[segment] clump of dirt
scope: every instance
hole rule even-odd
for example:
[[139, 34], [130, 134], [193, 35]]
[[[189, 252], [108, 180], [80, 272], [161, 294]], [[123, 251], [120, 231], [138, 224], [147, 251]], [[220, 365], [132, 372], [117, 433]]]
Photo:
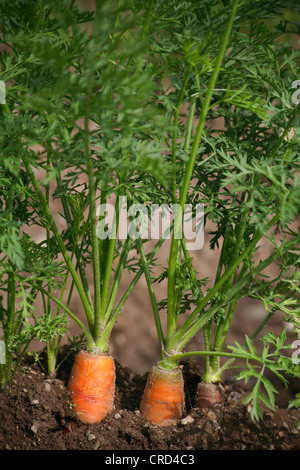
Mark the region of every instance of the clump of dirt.
[[194, 400], [200, 375], [197, 365], [187, 362], [183, 364], [183, 369], [186, 391], [186, 414], [177, 424], [167, 428], [161, 428], [146, 422], [139, 412], [139, 405], [148, 374], [140, 376], [116, 363], [117, 372], [115, 409], [100, 423], [91, 425], [82, 424], [77, 418], [66, 387], [71, 363], [66, 362], [55, 379], [48, 378], [31, 358], [27, 357], [26, 361], [17, 373], [9, 393], [0, 391], [0, 449], [15, 450], [151, 450], [182, 450], [186, 451], [201, 450], [300, 450], [300, 445], [297, 424], [300, 420], [300, 409], [289, 409], [276, 407], [274, 411], [265, 410], [263, 421], [258, 424], [252, 422], [247, 408], [242, 402], [247, 390], [236, 383], [224, 384], [225, 392], [224, 404], [209, 408], [200, 409], [195, 406]]

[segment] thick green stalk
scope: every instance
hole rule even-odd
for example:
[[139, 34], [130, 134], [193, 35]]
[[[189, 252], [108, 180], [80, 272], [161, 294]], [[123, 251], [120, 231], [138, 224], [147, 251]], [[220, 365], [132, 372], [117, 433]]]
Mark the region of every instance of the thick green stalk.
[[58, 230], [50, 210], [36, 178], [29, 162], [27, 155], [24, 153], [23, 157], [22, 157], [24, 165], [44, 211], [46, 217], [62, 254], [69, 269], [72, 277], [76, 286], [84, 308], [89, 324], [93, 325], [93, 314], [88, 300], [82, 285], [75, 269], [69, 256], [60, 234]]
[[171, 157], [173, 173], [172, 178], [172, 193], [173, 203], [175, 203], [177, 199], [176, 196], [177, 183], [176, 178], [176, 151], [177, 141], [178, 123], [180, 110], [182, 106], [184, 96], [187, 84], [191, 71], [191, 66], [189, 66], [186, 72], [182, 87], [180, 93], [177, 105], [176, 106], [174, 116], [174, 125], [173, 123], [174, 129], [172, 139], [172, 150]]
[[[209, 351], [213, 349], [212, 346], [211, 342], [212, 328], [212, 320], [210, 320], [204, 325], [203, 326], [204, 346], [205, 351]], [[205, 383], [205, 377], [210, 373], [211, 363], [211, 357], [209, 356], [205, 356], [204, 372], [203, 375], [202, 379]]]
[[[179, 241], [176, 237], [182, 221], [181, 217], [174, 218], [180, 223], [174, 224], [174, 231], [177, 230], [172, 239], [176, 238], [176, 243], [171, 243], [170, 255], [168, 271], [168, 305], [167, 328], [167, 336], [172, 336], [172, 335], [176, 328], [177, 319], [176, 312], [176, 270], [179, 248]], [[172, 151], [171, 158], [173, 171], [172, 178], [172, 200], [174, 204], [177, 200], [176, 195], [177, 184], [176, 183], [176, 151], [178, 123], [180, 109], [182, 105], [187, 82], [191, 71], [191, 66], [189, 66], [187, 70], [178, 101], [175, 111], [174, 120], [174, 128], [172, 140]]]
[[[54, 376], [55, 372], [56, 364], [56, 356], [55, 351], [56, 347], [55, 343], [55, 339], [50, 340], [52, 341], [47, 342], [46, 349], [47, 347], [47, 372], [50, 377]], [[50, 301], [50, 296], [49, 299]]]
[[[109, 244], [108, 253], [106, 258], [104, 276], [103, 280], [102, 293], [101, 308], [102, 312], [106, 312], [106, 306], [108, 293], [111, 274], [115, 251], [116, 239], [112, 236], [110, 239]], [[112, 229], [112, 235], [117, 232], [119, 217], [119, 198], [116, 199], [114, 219]]]
[[[219, 51], [214, 64], [214, 69], [209, 82], [200, 117], [184, 176], [183, 184], [180, 192], [179, 203], [183, 214], [188, 191], [198, 149], [210, 104], [213, 93], [223, 60], [230, 36], [239, 0], [234, 0], [231, 12], [224, 36], [222, 39]], [[174, 229], [170, 251], [168, 277], [168, 286], [167, 337], [167, 345], [172, 339], [176, 330], [176, 320], [175, 315], [176, 307], [175, 303], [176, 299], [175, 293], [176, 285], [176, 264], [179, 241], [176, 237], [182, 225], [182, 218], [178, 217], [175, 220]]]
[[89, 114], [87, 105], [84, 121], [84, 137], [85, 155], [87, 166], [89, 189], [89, 218], [91, 226], [92, 251], [93, 267], [94, 298], [94, 321], [93, 332], [94, 340], [98, 338], [101, 332], [103, 319], [101, 309], [101, 281], [100, 264], [99, 241], [97, 234], [96, 198], [96, 188], [94, 170], [90, 146]]

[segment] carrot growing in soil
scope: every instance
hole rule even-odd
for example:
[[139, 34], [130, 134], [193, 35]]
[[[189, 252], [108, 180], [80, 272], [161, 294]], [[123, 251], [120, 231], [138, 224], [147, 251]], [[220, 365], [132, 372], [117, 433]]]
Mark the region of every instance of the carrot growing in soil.
[[[142, 241], [138, 246], [150, 296], [160, 349], [160, 358], [150, 373], [141, 402], [141, 413], [154, 424], [167, 426], [177, 422], [184, 410], [183, 381], [179, 361], [194, 355], [205, 358], [204, 384], [199, 385], [197, 400], [199, 406], [213, 405], [222, 402], [222, 389], [219, 385], [225, 367], [238, 358], [246, 361], [246, 369], [239, 377], [247, 380], [252, 376], [258, 381], [248, 399], [252, 406], [254, 419], [260, 416], [259, 400], [273, 407], [274, 387], [266, 381], [263, 372], [268, 367], [284, 380], [281, 372], [284, 362], [274, 360], [285, 335], [276, 340], [271, 336], [264, 338], [265, 349], [261, 357], [257, 354], [252, 341], [276, 310], [283, 311], [287, 319], [299, 327], [299, 312], [295, 296], [300, 291], [294, 281], [299, 278], [299, 235], [288, 224], [293, 221], [297, 213], [297, 137], [289, 138], [299, 107], [292, 109], [282, 104], [288, 119], [282, 119], [282, 110], [276, 110], [276, 130], [267, 118], [269, 109], [274, 110], [271, 97], [266, 93], [264, 78], [257, 82], [259, 73], [253, 72], [254, 62], [260, 70], [267, 57], [261, 58], [259, 40], [255, 43], [259, 30], [274, 45], [276, 41], [258, 22], [248, 20], [248, 6], [234, 0], [229, 11], [224, 9], [217, 19], [222, 18], [220, 27], [213, 32], [209, 26], [217, 21], [213, 10], [202, 10], [199, 5], [188, 11], [172, 9], [172, 2], [165, 4], [169, 17], [174, 15], [173, 22], [177, 24], [176, 33], [167, 25], [166, 12], [161, 5], [154, 8], [150, 22], [158, 42], [158, 55], [164, 50], [170, 53], [160, 58], [171, 78], [177, 78], [167, 89], [167, 103], [172, 100], [172, 85], [177, 93], [177, 103], [171, 109], [174, 128], [170, 153], [173, 167], [171, 204], [178, 202], [181, 209], [181, 217], [175, 217], [167, 268], [163, 278], [167, 277], [167, 300], [161, 305], [167, 309], [166, 336], [162, 328], [153, 280]], [[184, 204], [197, 201], [207, 203], [206, 218], [210, 216], [217, 225], [212, 247], [222, 239], [223, 243], [215, 280], [205, 293], [201, 288], [207, 284], [207, 279], [198, 279], [186, 241], [182, 235]], [[270, 312], [251, 338], [247, 338], [245, 346], [235, 345], [230, 353], [223, 349], [231, 320], [239, 298], [248, 297], [261, 299]], [[201, 329], [204, 335], [205, 350], [184, 352], [184, 348]], [[274, 248], [271, 254], [255, 264], [255, 255], [263, 238], [270, 240]], [[282, 269], [277, 277], [265, 280], [264, 273], [276, 260], [282, 261]], [[226, 129], [205, 129], [206, 120], [225, 116]], [[289, 237], [277, 245], [275, 234], [279, 225]], [[244, 77], [253, 74], [253, 94], [244, 87]], [[190, 34], [180, 29], [179, 23], [196, 25]], [[189, 104], [187, 122], [180, 122], [180, 112], [185, 113], [183, 106]], [[276, 76], [277, 67], [272, 56], [268, 56], [268, 63]], [[218, 51], [213, 62], [210, 58], [212, 44], [217, 44]], [[247, 50], [251, 41], [251, 58], [244, 59], [242, 51]], [[229, 14], [229, 18], [223, 37], [218, 34]], [[185, 69], [176, 62], [176, 55], [181, 53]], [[189, 313], [179, 326], [179, 315], [182, 311]], [[249, 37], [239, 32], [240, 27], [249, 28]], [[224, 368], [219, 365], [221, 357], [229, 358]], [[274, 358], [267, 348], [272, 344], [275, 349]], [[260, 387], [264, 383], [267, 388], [267, 395], [263, 394]], [[286, 71], [288, 79], [293, 75], [292, 67]], [[289, 178], [294, 181], [294, 186], [285, 185]], [[269, 134], [275, 131], [272, 146]], [[262, 149], [256, 158], [256, 146]], [[183, 76], [175, 75], [179, 69]], [[235, 91], [239, 83], [242, 90]], [[260, 138], [263, 126], [264, 139]], [[159, 43], [165, 39], [164, 48]], [[207, 37], [202, 37], [207, 28]], [[198, 32], [202, 40], [197, 41]], [[153, 50], [157, 47], [154, 39]], [[213, 340], [214, 322], [216, 327]]]
[[104, 355], [98, 355], [94, 356], [85, 351], [80, 351], [75, 359], [75, 361], [69, 382], [68, 388], [72, 396], [73, 401], [76, 405], [76, 413], [82, 421], [91, 423], [100, 421], [112, 410], [114, 405], [115, 383], [115, 365], [113, 357]]
[[[174, 237], [182, 224], [182, 217], [175, 218], [169, 258], [168, 279], [168, 314], [167, 335], [165, 339], [160, 325], [158, 331], [162, 353], [158, 364], [151, 370], [142, 399], [140, 408], [143, 415], [153, 423], [163, 426], [168, 426], [177, 422], [182, 416], [184, 409], [184, 393], [182, 372], [172, 354], [172, 350], [169, 346], [170, 342], [174, 340], [176, 324], [175, 303], [175, 276], [179, 239]], [[229, 21], [215, 65], [208, 88], [196, 134], [186, 170], [180, 194], [179, 203], [183, 211], [185, 203], [196, 155], [209, 106], [212, 95], [229, 39], [238, 3], [234, 1]], [[160, 321], [150, 275], [143, 250], [142, 242], [139, 246], [143, 266], [149, 290], [157, 326]], [[177, 106], [177, 118], [182, 104], [182, 97]], [[173, 202], [176, 192], [176, 183], [174, 179]], [[187, 79], [192, 68], [188, 67]], [[186, 87], [186, 79], [182, 87]], [[183, 89], [181, 96], [185, 93]]]
[[165, 370], [158, 367], [153, 367], [149, 374], [140, 407], [142, 414], [155, 424], [165, 426], [171, 425], [179, 419], [181, 418], [185, 406], [183, 377], [180, 369]]
[[[114, 359], [109, 353], [111, 333], [122, 307], [142, 274], [142, 268], [138, 269], [132, 281], [121, 294], [119, 289], [123, 272], [131, 261], [128, 254], [136, 242], [128, 236], [121, 240], [117, 240], [121, 196], [127, 196], [128, 205], [139, 198], [139, 191], [147, 193], [149, 175], [164, 172], [159, 156], [158, 143], [152, 144], [149, 137], [155, 135], [161, 125], [158, 111], [145, 103], [145, 97], [155, 96], [150, 69], [144, 66], [145, 45], [142, 40], [144, 27], [134, 13], [130, 14], [121, 0], [117, 9], [114, 2], [96, 2], [95, 12], [81, 12], [73, 1], [70, 8], [66, 13], [65, 2], [58, 2], [54, 9], [52, 2], [44, 2], [41, 6], [41, 20], [45, 6], [45, 18], [52, 21], [48, 38], [45, 32], [32, 39], [12, 38], [13, 47], [23, 47], [23, 54], [47, 69], [51, 82], [42, 87], [42, 94], [23, 100], [21, 112], [32, 114], [30, 99], [34, 99], [36, 106], [31, 120], [26, 121], [31, 138], [23, 141], [22, 161], [33, 188], [34, 198], [39, 201], [39, 217], [47, 227], [47, 239], [64, 260], [65, 272], [62, 294], [59, 298], [48, 284], [34, 284], [35, 288], [69, 316], [82, 330], [86, 344], [85, 350], [77, 353], [68, 386], [79, 420], [90, 423], [100, 421], [111, 411], [114, 403], [115, 375]], [[48, 188], [49, 182], [62, 206], [61, 213], [67, 228], [61, 232], [53, 213], [49, 191], [44, 195], [44, 187]], [[76, 289], [83, 309], [85, 322], [71, 308], [72, 298], [64, 296], [68, 278], [71, 282], [71, 292]], [[109, 200], [113, 200], [114, 217], [111, 225], [103, 224], [104, 217], [97, 210]], [[43, 181], [35, 170], [36, 165], [40, 169], [47, 168], [47, 180]], [[93, 271], [93, 289], [89, 286], [87, 270], [91, 264]], [[95, 29], [92, 33], [84, 29], [82, 22]], [[37, 154], [31, 147], [37, 143], [41, 149]], [[158, 247], [147, 257], [150, 263]], [[54, 22], [56, 34], [52, 34]]]

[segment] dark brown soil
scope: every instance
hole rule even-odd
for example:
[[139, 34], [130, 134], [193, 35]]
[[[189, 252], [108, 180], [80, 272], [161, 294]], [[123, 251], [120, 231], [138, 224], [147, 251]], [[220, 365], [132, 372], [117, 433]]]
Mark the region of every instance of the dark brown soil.
[[224, 404], [210, 409], [199, 409], [194, 406], [196, 387], [200, 379], [198, 366], [189, 362], [183, 363], [183, 369], [186, 387], [186, 410], [185, 415], [188, 419], [168, 428], [161, 428], [148, 423], [139, 413], [139, 406], [147, 375], [140, 376], [117, 363], [117, 390], [114, 410], [99, 424], [87, 425], [79, 422], [70, 404], [70, 397], [66, 387], [70, 363], [65, 362], [65, 367], [60, 370], [56, 379], [48, 379], [36, 364], [28, 359], [17, 374], [9, 394], [5, 392], [0, 392], [0, 450], [75, 450], [130, 451], [148, 450], [153, 451], [181, 451], [190, 452], [202, 450], [300, 450], [300, 442], [297, 424], [300, 420], [300, 409], [289, 409], [276, 407], [275, 411], [265, 410], [264, 420], [257, 425], [252, 422], [247, 408], [242, 402], [246, 392], [241, 385], [234, 382], [225, 385], [225, 395]]

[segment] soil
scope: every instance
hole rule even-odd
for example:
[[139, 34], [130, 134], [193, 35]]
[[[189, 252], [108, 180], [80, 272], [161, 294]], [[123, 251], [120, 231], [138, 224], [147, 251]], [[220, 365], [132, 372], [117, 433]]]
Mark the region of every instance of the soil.
[[70, 356], [60, 369], [55, 380], [47, 377], [29, 355], [16, 375], [9, 394], [4, 391], [0, 392], [0, 450], [53, 450], [150, 451], [181, 451], [190, 452], [202, 450], [300, 450], [300, 442], [297, 424], [300, 420], [300, 409], [289, 409], [276, 405], [275, 410], [264, 410], [264, 420], [257, 424], [252, 422], [247, 407], [242, 402], [247, 392], [242, 384], [233, 381], [224, 383], [225, 393], [223, 403], [210, 408], [197, 409], [194, 402], [197, 384], [201, 379], [199, 366], [191, 361], [182, 364], [186, 390], [186, 408], [184, 418], [175, 425], [165, 428], [149, 424], [139, 412], [139, 405], [148, 374], [139, 375], [115, 361], [117, 371], [115, 409], [100, 423], [89, 425], [83, 424], [77, 418], [74, 410], [70, 404], [70, 396], [67, 390], [68, 373], [74, 357]]
[[[185, 383], [186, 405], [185, 415], [188, 419], [168, 428], [161, 428], [146, 422], [138, 411], [148, 372], [158, 359], [160, 352], [146, 282], [143, 276], [128, 300], [113, 330], [109, 352], [115, 357], [117, 370], [115, 409], [100, 424], [86, 425], [79, 422], [72, 406], [67, 384], [74, 357], [70, 356], [60, 369], [55, 379], [48, 378], [33, 360], [32, 356], [28, 356], [16, 376], [10, 393], [0, 392], [0, 450], [61, 450], [72, 451], [76, 450], [127, 451], [166, 451], [197, 452], [203, 450], [300, 450], [300, 438], [297, 424], [300, 420], [300, 409], [287, 409], [289, 400], [300, 392], [300, 380], [294, 381], [286, 391], [273, 376], [272, 381], [278, 391], [275, 410], [264, 409], [264, 420], [257, 424], [252, 422], [247, 407], [242, 401], [253, 384], [248, 383], [248, 388], [241, 382], [233, 381], [234, 370], [224, 376], [225, 395], [223, 404], [210, 408], [199, 409], [195, 405], [196, 388], [203, 372], [203, 360], [195, 358], [182, 364]], [[267, 315], [260, 301], [252, 299], [240, 299], [227, 339], [228, 344], [244, 343], [246, 334], [250, 337]], [[209, 226], [205, 235], [204, 248], [193, 254], [199, 276], [214, 279], [218, 258], [218, 250], [212, 252], [209, 248], [209, 231], [214, 228]], [[287, 344], [297, 338], [278, 311], [261, 333], [273, 332], [278, 335], [284, 328], [288, 328]], [[70, 308], [81, 320], [86, 321], [78, 295], [74, 292]], [[187, 350], [204, 350], [204, 345], [202, 332], [189, 343]], [[166, 296], [166, 286], [163, 281], [156, 289], [158, 301]], [[166, 264], [169, 250], [167, 243], [160, 254], [161, 266]], [[82, 333], [71, 320], [69, 338]], [[272, 247], [265, 243], [261, 247], [264, 256], [268, 255]], [[130, 274], [121, 281], [121, 288], [126, 289], [130, 278]], [[40, 350], [44, 346], [34, 341], [30, 350]], [[45, 238], [35, 229], [35, 240], [38, 242]], [[92, 267], [86, 274], [92, 286]], [[258, 337], [255, 344], [259, 353], [262, 343]], [[69, 346], [63, 341], [62, 356]], [[165, 327], [166, 319], [162, 314], [162, 326]]]

